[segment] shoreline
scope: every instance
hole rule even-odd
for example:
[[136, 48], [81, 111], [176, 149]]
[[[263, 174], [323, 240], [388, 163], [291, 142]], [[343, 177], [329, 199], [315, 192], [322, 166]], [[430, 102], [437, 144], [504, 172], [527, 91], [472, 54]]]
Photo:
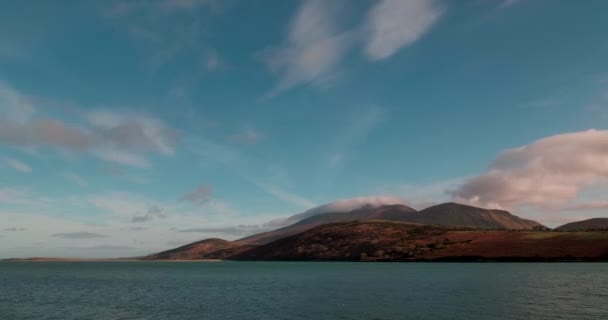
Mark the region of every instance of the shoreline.
[[608, 263], [608, 259], [604, 258], [597, 259], [593, 258], [568, 259], [566, 258], [544, 258], [532, 257], [528, 258], [522, 257], [499, 257], [493, 258], [471, 257], [445, 257], [447, 258], [425, 259], [399, 260], [330, 260], [305, 260], [287, 259], [265, 260], [241, 260], [219, 259], [117, 259], [88, 259], [66, 258], [13, 258], [0, 260], [0, 262], [170, 262], [174, 263], [203, 262], [299, 262], [322, 263], [342, 262], [361, 263]]

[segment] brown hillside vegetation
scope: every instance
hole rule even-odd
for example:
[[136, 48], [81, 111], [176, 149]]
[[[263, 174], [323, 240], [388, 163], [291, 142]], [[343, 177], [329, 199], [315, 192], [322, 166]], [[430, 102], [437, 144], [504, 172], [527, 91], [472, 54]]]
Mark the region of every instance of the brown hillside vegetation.
[[[234, 249], [241, 246], [233, 242], [216, 238], [212, 238], [189, 244], [173, 249], [150, 255], [142, 258], [142, 260], [185, 260], [208, 259], [220, 259], [238, 252]], [[223, 256], [219, 253], [226, 252], [227, 254]]]
[[500, 231], [451, 229], [435, 226], [384, 221], [355, 221], [322, 225], [301, 233], [234, 255], [229, 259], [242, 260], [324, 260], [379, 261], [417, 261], [421, 260], [438, 261], [527, 261], [560, 260], [608, 260], [608, 232], [589, 232], [569, 233], [534, 231]]

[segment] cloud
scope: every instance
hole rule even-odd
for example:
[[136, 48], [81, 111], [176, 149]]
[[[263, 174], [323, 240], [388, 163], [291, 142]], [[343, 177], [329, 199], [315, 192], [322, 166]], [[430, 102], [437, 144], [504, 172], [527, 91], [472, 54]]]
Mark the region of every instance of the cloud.
[[28, 165], [23, 162], [16, 159], [6, 157], [4, 158], [0, 158], [0, 163], [4, 164], [4, 165], [22, 173], [28, 173], [32, 172], [32, 168]]
[[202, 64], [203, 62], [203, 67], [208, 71], [213, 71], [217, 70], [221, 68], [225, 65], [225, 61], [220, 56], [216, 50], [210, 50], [204, 55], [203, 59]]
[[393, 55], [400, 49], [410, 45], [416, 41], [431, 29], [432, 26], [436, 23], [445, 10], [433, 0], [379, 0], [368, 14], [367, 23], [368, 37], [365, 50], [368, 57], [372, 60], [380, 60], [385, 59]]
[[69, 172], [65, 172], [65, 173], [60, 174], [64, 179], [79, 186], [84, 187], [88, 186], [88, 182], [85, 179], [74, 173]]
[[168, 216], [164, 213], [164, 209], [160, 207], [156, 206], [151, 206], [145, 215], [141, 215], [135, 216], [131, 219], [131, 222], [138, 223], [150, 221], [156, 218], [164, 219]]
[[387, 117], [388, 111], [378, 106], [371, 106], [356, 110], [351, 115], [347, 116], [341, 130], [337, 130], [333, 136], [332, 147], [332, 152], [329, 158], [329, 166], [333, 168], [339, 167], [357, 148], [365, 143], [370, 135]]
[[180, 201], [187, 202], [196, 205], [201, 206], [209, 203], [211, 200], [213, 189], [212, 187], [203, 185], [197, 187], [192, 191], [187, 193], [180, 198]]
[[592, 201], [584, 203], [576, 203], [571, 205], [564, 209], [567, 210], [571, 210], [575, 211], [584, 210], [604, 210], [608, 209], [608, 201], [603, 200], [600, 200], [596, 201]]
[[13, 88], [6, 83], [0, 82], [0, 119], [5, 119], [12, 122], [21, 123], [26, 122], [34, 112], [34, 108], [30, 99]]
[[398, 204], [407, 205], [407, 202], [402, 198], [396, 196], [386, 195], [380, 195], [378, 196], [365, 196], [338, 200], [322, 205], [310, 209], [295, 215], [285, 218], [276, 219], [269, 222], [265, 225], [276, 227], [281, 227], [289, 225], [312, 216], [332, 212], [347, 212], [364, 207], [365, 206], [378, 207], [384, 205], [389, 205]]
[[397, 190], [397, 194], [401, 195], [404, 199], [408, 199], [407, 203], [414, 208], [420, 210], [431, 206], [450, 201], [451, 196], [450, 191], [458, 187], [471, 178], [472, 177], [457, 177], [448, 179], [425, 183], [411, 184], [403, 184], [391, 189], [392, 191]]
[[280, 47], [268, 50], [264, 55], [264, 59], [269, 69], [279, 76], [279, 81], [270, 94], [271, 96], [297, 85], [310, 84], [320, 84], [329, 77], [347, 51], [350, 41], [348, 32], [340, 31], [335, 22], [339, 20], [338, 9], [330, 1], [316, 0], [305, 0], [291, 21], [286, 41]]
[[342, 162], [344, 158], [344, 154], [340, 153], [334, 153], [330, 158], [329, 162], [329, 166], [332, 168], [334, 168], [340, 165]]
[[520, 0], [503, 0], [500, 5], [499, 7], [502, 8], [507, 8], [512, 6], [522, 1]]
[[71, 232], [67, 233], [62, 233], [54, 234], [51, 236], [69, 239], [84, 239], [103, 238], [107, 238], [107, 236], [99, 234], [87, 232]]
[[566, 207], [576, 198], [584, 187], [596, 185], [608, 181], [608, 130], [589, 130], [585, 131], [557, 135], [542, 139], [525, 146], [505, 151], [496, 158], [485, 173], [469, 180], [451, 192], [455, 200], [488, 207], [511, 208], [528, 205], [550, 210]]
[[96, 245], [98, 246], [78, 247], [69, 247], [69, 249], [85, 250], [104, 251], [125, 251], [142, 250], [139, 248], [129, 246], [119, 245]]
[[228, 138], [230, 141], [242, 143], [247, 144], [253, 144], [258, 143], [262, 136], [257, 130], [251, 129], [247, 129], [243, 131], [229, 136]]
[[[77, 124], [69, 123], [59, 119], [49, 118], [37, 115], [35, 107], [26, 103], [12, 102], [0, 109], [7, 116], [0, 118], [0, 145], [5, 145], [19, 147], [42, 147], [66, 150], [77, 153], [87, 153], [98, 157], [104, 160], [120, 164], [143, 167], [149, 165], [143, 155], [153, 153], [169, 156], [173, 155], [175, 146], [179, 138], [177, 131], [164, 124], [161, 120], [145, 115], [112, 112], [101, 110], [91, 112], [86, 115], [84, 123]], [[0, 99], [9, 101], [24, 99], [22, 94], [5, 86], [0, 91]]]
[[40, 197], [36, 197], [26, 191], [21, 189], [4, 187], [0, 187], [0, 204], [15, 205], [31, 205], [37, 203], [41, 201]]
[[202, 69], [214, 70], [222, 64], [218, 54], [214, 62], [212, 56], [204, 53], [214, 51], [206, 45], [205, 37], [208, 31], [207, 24], [209, 13], [217, 13], [231, 1], [203, 0], [172, 0], [150, 1], [122, 1], [108, 1], [109, 5], [102, 11], [102, 16], [120, 32], [128, 36], [144, 56], [145, 66], [149, 71], [154, 72], [165, 66], [184, 61], [199, 65], [200, 57], [205, 56], [207, 61], [199, 68], [189, 68], [196, 77]]
[[192, 10], [204, 6], [211, 6], [215, 4], [217, 0], [164, 0], [160, 2], [160, 8], [164, 10], [170, 11], [177, 10]]
[[295, 194], [283, 189], [273, 185], [265, 183], [257, 182], [256, 185], [266, 192], [283, 201], [302, 208], [308, 208], [316, 206], [316, 204], [310, 200], [307, 199], [299, 195]]
[[148, 229], [149, 228], [141, 227], [130, 227], [132, 228], [128, 228], [128, 230], [135, 231], [143, 231]]
[[25, 228], [12, 227], [8, 228], [4, 228], [3, 231], [9, 231], [13, 232], [22, 231], [28, 230]]
[[346, 9], [338, 1], [305, 0], [291, 21], [285, 42], [277, 48], [272, 48], [265, 51], [263, 57], [270, 71], [278, 75], [279, 81], [268, 96], [272, 96], [298, 85], [316, 85], [324, 88], [335, 75], [336, 70], [350, 50], [362, 43], [367, 56], [372, 62], [388, 58], [399, 50], [412, 44], [428, 32], [444, 13], [445, 9], [434, 0], [379, 0], [369, 11], [364, 22], [359, 26], [347, 29], [340, 26]]
[[194, 228], [190, 229], [178, 230], [178, 232], [185, 233], [199, 233], [222, 234], [232, 236], [246, 236], [270, 230], [270, 228], [264, 228], [258, 225], [240, 225], [233, 227], [222, 227], [200, 228]]

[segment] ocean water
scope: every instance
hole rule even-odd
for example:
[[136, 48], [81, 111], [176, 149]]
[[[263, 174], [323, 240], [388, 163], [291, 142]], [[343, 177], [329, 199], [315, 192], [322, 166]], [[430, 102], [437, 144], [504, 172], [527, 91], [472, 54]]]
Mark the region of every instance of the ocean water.
[[325, 263], [266, 262], [0, 262], [0, 319], [263, 319], [467, 319], [585, 319], [608, 320], [608, 264], [602, 263]]

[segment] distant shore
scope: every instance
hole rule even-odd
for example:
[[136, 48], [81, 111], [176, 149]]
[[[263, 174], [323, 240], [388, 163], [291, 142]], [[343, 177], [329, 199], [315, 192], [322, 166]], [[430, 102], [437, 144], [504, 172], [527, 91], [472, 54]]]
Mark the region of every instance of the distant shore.
[[220, 262], [224, 260], [218, 259], [199, 259], [187, 260], [183, 259], [179, 260], [166, 260], [158, 259], [154, 260], [146, 259], [148, 260], [133, 258], [118, 258], [114, 259], [110, 258], [103, 259], [69, 258], [11, 258], [7, 259], [0, 260], [0, 261], [7, 262], [147, 262], [151, 261], [164, 262]]

